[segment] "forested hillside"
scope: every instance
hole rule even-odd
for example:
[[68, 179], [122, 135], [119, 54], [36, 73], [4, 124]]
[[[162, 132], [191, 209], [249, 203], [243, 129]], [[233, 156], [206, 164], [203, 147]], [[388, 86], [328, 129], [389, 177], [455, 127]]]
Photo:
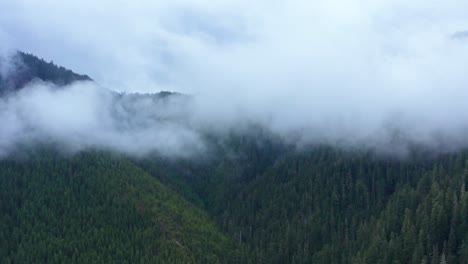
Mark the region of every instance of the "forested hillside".
[[206, 213], [191, 205], [172, 191], [165, 187], [155, 178], [150, 176], [124, 158], [104, 153], [84, 153], [72, 158], [61, 158], [52, 153], [39, 153], [37, 157], [30, 161], [4, 160], [0, 162], [0, 206], [2, 213], [0, 217], [0, 258], [3, 263], [223, 263], [238, 262], [236, 246], [211, 223]]
[[[244, 130], [225, 134], [205, 134], [206, 150], [198, 155], [181, 158], [163, 156], [156, 153], [140, 156], [88, 149], [65, 155], [60, 144], [25, 146], [0, 160], [0, 263], [376, 263], [394, 264], [399, 263], [468, 263], [468, 152], [463, 150], [445, 153], [435, 153], [415, 147], [407, 156], [385, 155], [366, 149], [349, 149], [318, 144], [298, 147], [257, 126], [253, 126]], [[119, 94], [116, 100], [134, 101], [143, 98], [150, 104], [175, 94], [163, 93], [158, 95], [142, 94], [137, 95]], [[68, 83], [69, 77], [34, 74], [43, 81]], [[177, 111], [175, 116], [166, 116], [159, 121], [176, 117], [180, 123], [186, 121]], [[129, 109], [128, 113], [142, 111], [139, 107]], [[131, 115], [124, 115], [129, 125]]]
[[38, 80], [51, 82], [57, 85], [66, 85], [76, 81], [91, 81], [92, 79], [88, 76], [75, 73], [72, 71], [61, 66], [57, 66], [52, 62], [47, 62], [31, 54], [20, 52], [16, 52], [13, 56], [5, 58], [0, 58], [0, 68], [4, 63], [8, 68], [4, 74], [0, 74], [0, 95], [23, 88], [24, 86], [33, 81]]
[[[237, 238], [254, 252], [256, 263], [440, 263], [464, 263], [467, 258], [467, 243], [468, 201], [465, 194], [468, 175], [467, 154], [448, 155], [432, 160], [382, 160], [371, 155], [356, 153], [350, 154], [324, 147], [303, 153], [286, 155], [244, 184], [234, 194], [228, 183], [217, 185], [224, 189], [217, 190], [224, 195], [212, 201], [221, 229]], [[223, 181], [240, 183], [237, 179], [226, 177]]]
[[[239, 244], [220, 232], [207, 213], [188, 202], [176, 192], [166, 187], [155, 177], [150, 176], [126, 157], [108, 152], [87, 151], [66, 156], [58, 144], [46, 145], [37, 144], [33, 146], [21, 146], [8, 156], [1, 156], [0, 165], [0, 263], [246, 263], [248, 256]], [[88, 76], [75, 74], [68, 70], [28, 54], [18, 53], [16, 64], [18, 69], [0, 82], [2, 88], [22, 89], [28, 81], [37, 80], [54, 83], [59, 87], [77, 80], [90, 80]], [[132, 100], [146, 96], [156, 100], [173, 94], [168, 92], [155, 95], [116, 95], [115, 100]]]
[[[165, 179], [168, 185], [188, 194], [198, 193], [206, 208], [217, 220], [220, 229], [250, 249], [255, 263], [466, 263], [468, 230], [468, 199], [465, 193], [468, 179], [468, 152], [441, 155], [431, 158], [417, 151], [405, 159], [397, 157], [384, 157], [371, 152], [359, 151], [351, 152], [325, 146], [308, 148], [300, 151], [265, 140], [261, 142], [251, 139], [259, 137], [252, 135], [249, 141], [245, 136], [228, 142], [231, 151], [238, 150], [230, 159], [225, 155], [209, 166], [197, 164], [184, 165], [184, 169], [191, 168], [191, 173], [181, 172]], [[185, 180], [185, 184], [180, 184], [181, 178]], [[177, 171], [176, 166], [170, 171]]]

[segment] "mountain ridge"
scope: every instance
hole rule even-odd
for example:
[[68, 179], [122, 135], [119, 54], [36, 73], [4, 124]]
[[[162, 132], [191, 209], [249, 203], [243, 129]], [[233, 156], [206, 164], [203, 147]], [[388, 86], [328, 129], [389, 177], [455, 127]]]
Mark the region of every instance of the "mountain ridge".
[[[389, 157], [364, 149], [347, 150], [324, 144], [295, 148], [258, 127], [221, 135], [211, 134], [205, 136], [210, 145], [210, 152], [191, 158], [174, 158], [151, 153], [142, 157], [90, 149], [82, 150], [67, 156], [61, 154], [60, 145], [33, 147], [22, 151], [38, 152], [22, 159], [8, 157], [0, 160], [0, 209], [6, 213], [0, 216], [0, 258], [7, 263], [74, 263], [134, 263], [138, 261], [162, 263], [371, 263], [453, 264], [467, 262], [468, 253], [468, 150], [462, 150], [431, 155], [430, 151], [416, 146], [404, 157]], [[120, 94], [121, 99], [156, 98], [153, 94]]]

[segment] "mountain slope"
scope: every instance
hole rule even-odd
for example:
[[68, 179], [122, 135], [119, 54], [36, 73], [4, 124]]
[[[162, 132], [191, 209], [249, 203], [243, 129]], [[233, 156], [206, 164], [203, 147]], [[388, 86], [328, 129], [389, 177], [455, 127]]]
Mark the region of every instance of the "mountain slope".
[[60, 66], [55, 65], [53, 62], [47, 62], [31, 54], [22, 52], [18, 52], [9, 58], [0, 58], [0, 67], [4, 64], [9, 64], [4, 66], [10, 69], [5, 73], [0, 75], [0, 94], [2, 94], [18, 90], [35, 80], [39, 80], [53, 83], [60, 86], [67, 85], [75, 81], [93, 81], [89, 76], [79, 74]]
[[[216, 217], [221, 230], [229, 234], [251, 250], [255, 263], [439, 263], [465, 263], [468, 257], [468, 198], [466, 194], [468, 181], [468, 152], [441, 155], [431, 158], [417, 153], [405, 160], [388, 157], [381, 157], [363, 151], [347, 152], [331, 147], [313, 147], [300, 151], [294, 149], [264, 152], [256, 141], [250, 149], [244, 141], [243, 158], [229, 158], [225, 155], [207, 171], [212, 171], [203, 178], [187, 177], [187, 182], [198, 181], [191, 186], [201, 185], [199, 195], [210, 212]], [[254, 173], [249, 168], [251, 163], [262, 164], [256, 157], [260, 152], [262, 157], [271, 156], [273, 161]]]
[[84, 153], [70, 159], [65, 159], [48, 154], [30, 161], [0, 160], [0, 206], [2, 213], [0, 217], [0, 259], [5, 263], [224, 263], [235, 260], [235, 247], [208, 219], [206, 214], [190, 204], [124, 158], [98, 153]]
[[[127, 158], [110, 153], [85, 151], [68, 158], [62, 154], [60, 145], [36, 146], [23, 146], [0, 160], [0, 263], [240, 263], [246, 263], [246, 256], [232, 240], [221, 233], [210, 220], [207, 214], [165, 186], [155, 177], [150, 176]], [[0, 85], [4, 93], [21, 89], [30, 82], [36, 80], [53, 83], [59, 87], [78, 80], [91, 80], [88, 76], [77, 74], [31, 55], [19, 52], [14, 58], [14, 69], [6, 78], [0, 79]], [[138, 95], [114, 94], [117, 100], [130, 100], [150, 98], [155, 101], [173, 95], [166, 92], [154, 95]]]
[[[241, 132], [222, 135], [212, 134], [204, 135], [208, 150], [202, 155], [188, 159], [178, 159], [149, 155], [137, 159], [111, 153], [85, 151], [68, 158], [53, 151], [61, 146], [47, 147], [27, 155], [31, 150], [29, 145], [15, 152], [20, 158], [11, 156], [0, 161], [0, 263], [13, 263], [206, 263], [422, 263], [467, 263], [468, 257], [468, 151], [433, 154], [415, 146], [408, 157], [383, 156], [364, 150], [347, 151], [335, 146], [303, 146], [300, 150], [256, 126]], [[133, 113], [149, 109], [155, 104], [167, 100], [171, 93], [155, 94], [115, 94], [115, 101], [132, 101], [123, 117], [131, 124]], [[158, 121], [177, 120], [185, 123], [184, 111], [177, 111], [172, 115], [164, 116]], [[55, 82], [52, 74], [33, 77]], [[147, 102], [150, 108], [139, 108], [140, 100]]]

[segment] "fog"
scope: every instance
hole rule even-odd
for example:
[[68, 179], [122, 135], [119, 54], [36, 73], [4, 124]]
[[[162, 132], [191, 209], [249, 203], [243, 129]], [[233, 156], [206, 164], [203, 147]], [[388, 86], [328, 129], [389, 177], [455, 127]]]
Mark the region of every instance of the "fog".
[[[98, 84], [78, 83], [59, 91], [44, 84], [33, 84], [18, 95], [1, 102], [1, 122], [8, 125], [0, 129], [0, 148], [4, 152], [16, 142], [41, 139], [61, 140], [76, 149], [95, 146], [139, 155], [155, 151], [169, 156], [204, 151], [203, 135], [209, 131], [220, 133], [241, 129], [249, 124], [258, 124], [286, 141], [299, 145], [325, 143], [348, 147], [374, 148], [384, 152], [405, 153], [409, 144], [422, 145], [436, 151], [451, 151], [467, 146], [468, 99], [468, 22], [466, 1], [379, 1], [249, 1], [108, 1], [36, 1], [20, 0], [0, 2], [0, 38], [7, 39], [10, 47], [30, 52], [93, 77]], [[157, 92], [163, 90], [177, 91], [190, 95], [190, 102], [166, 102], [164, 107], [148, 105], [142, 101], [132, 102], [132, 107], [141, 106], [138, 111], [124, 112], [125, 120], [142, 120], [135, 123], [124, 123], [113, 114], [122, 102], [116, 104], [100, 87], [122, 92]], [[162, 122], [158, 116], [175, 109], [180, 112]]]
[[4, 98], [0, 101], [0, 120], [3, 125], [0, 129], [0, 156], [10, 154], [18, 145], [33, 144], [60, 144], [64, 153], [72, 153], [85, 149], [98, 149], [118, 151], [139, 157], [151, 153], [156, 153], [164, 156], [177, 157], [187, 157], [197, 152], [205, 150], [199, 134], [190, 128], [187, 118], [187, 97], [155, 98], [138, 95], [119, 95], [104, 89], [91, 82], [78, 82], [66, 87], [57, 87], [51, 84], [38, 82], [28, 86], [15, 95]]

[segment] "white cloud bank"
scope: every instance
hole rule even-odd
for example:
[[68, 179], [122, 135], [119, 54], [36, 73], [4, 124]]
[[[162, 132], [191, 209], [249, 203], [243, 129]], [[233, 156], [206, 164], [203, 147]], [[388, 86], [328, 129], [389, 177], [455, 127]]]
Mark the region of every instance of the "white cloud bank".
[[[354, 145], [366, 144], [389, 147], [395, 144], [395, 135], [436, 148], [450, 149], [467, 145], [466, 134], [468, 123], [468, 40], [463, 33], [468, 29], [468, 2], [459, 0], [444, 1], [401, 0], [387, 1], [346, 0], [308, 1], [299, 0], [283, 1], [210, 1], [206, 0], [146, 1], [58, 1], [9, 0], [0, 2], [0, 29], [14, 47], [40, 55], [80, 72], [89, 74], [105, 87], [121, 91], [145, 91], [172, 90], [195, 94], [197, 107], [191, 113], [192, 122], [198, 127], [235, 127], [245, 120], [262, 123], [274, 132], [287, 138], [300, 131], [300, 140], [306, 142], [327, 142]], [[64, 118], [67, 123], [76, 120]], [[82, 122], [79, 115], [76, 122]]]
[[97, 86], [91, 82], [78, 82], [69, 86], [58, 88], [50, 84], [40, 83], [34, 83], [22, 90], [18, 94], [0, 99], [0, 122], [4, 125], [0, 126], [0, 156], [7, 155], [20, 145], [24, 144], [47, 143], [59, 144], [64, 147], [64, 152], [74, 152], [88, 148], [111, 150], [138, 156], [154, 153], [172, 157], [189, 157], [195, 152], [199, 153], [205, 149], [199, 134], [190, 128], [186, 121], [187, 98], [173, 97], [162, 99], [158, 99], [136, 95], [130, 96], [123, 96], [112, 93]]

